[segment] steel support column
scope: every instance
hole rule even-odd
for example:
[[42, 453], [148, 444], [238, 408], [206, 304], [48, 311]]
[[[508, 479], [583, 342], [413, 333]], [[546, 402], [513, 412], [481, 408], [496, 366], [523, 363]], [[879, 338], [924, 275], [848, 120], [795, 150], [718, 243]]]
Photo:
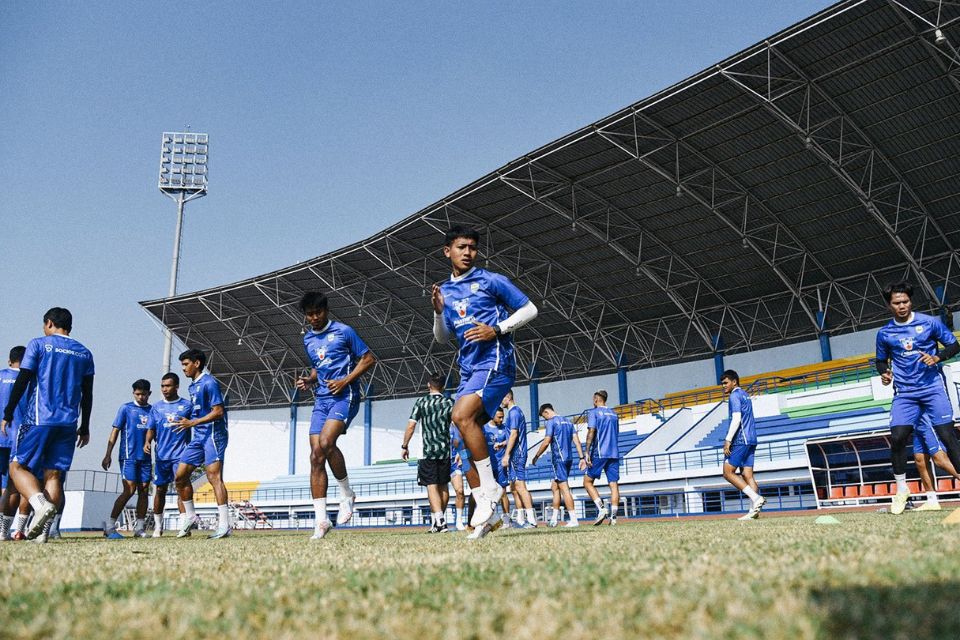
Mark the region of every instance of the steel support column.
[[819, 333], [818, 337], [821, 351], [821, 356], [823, 363], [832, 360], [832, 355], [829, 337], [829, 334], [825, 331], [826, 313], [822, 310], [817, 312], [817, 320], [819, 328]]
[[295, 475], [296, 471], [296, 453], [297, 431], [297, 421], [298, 407], [297, 403], [298, 395], [298, 390], [294, 389], [290, 407], [289, 432], [288, 463], [288, 475]]
[[620, 406], [628, 404], [628, 397], [627, 372], [625, 365], [625, 357], [623, 353], [619, 353], [617, 360], [618, 397]]
[[717, 383], [719, 384], [723, 373], [725, 369], [724, 360], [724, 343], [722, 335], [716, 334], [712, 337], [712, 341], [714, 352], [714, 357], [713, 355]]
[[364, 388], [364, 465], [368, 466], [372, 464], [372, 399], [371, 395], [372, 389], [372, 382]]
[[531, 362], [528, 367], [529, 381], [530, 412], [529, 425], [528, 429], [534, 431], [538, 429], [540, 420], [539, 411], [539, 380], [536, 369], [536, 362]]

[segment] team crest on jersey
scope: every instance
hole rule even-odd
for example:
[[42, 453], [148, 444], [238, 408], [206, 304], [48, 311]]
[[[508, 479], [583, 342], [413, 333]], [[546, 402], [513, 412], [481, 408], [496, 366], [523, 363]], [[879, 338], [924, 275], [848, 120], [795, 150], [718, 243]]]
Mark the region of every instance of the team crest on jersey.
[[140, 423], [138, 428], [142, 429], [146, 429], [148, 424], [149, 419], [147, 415], [140, 415], [139, 417], [139, 421]]
[[178, 418], [178, 414], [174, 412], [174, 413], [165, 413], [166, 423], [168, 427], [176, 423]]
[[899, 341], [902, 347], [906, 351], [912, 351], [914, 346], [914, 342], [913, 338], [901, 338]]
[[326, 353], [326, 346], [318, 348], [315, 351], [317, 358], [319, 361], [323, 361], [325, 359]]
[[335, 339], [335, 335], [331, 333], [327, 337], [327, 341], [329, 342], [333, 342]]
[[470, 284], [470, 290], [473, 294], [478, 292], [480, 288], [480, 284], [476, 282]]
[[464, 318], [467, 314], [468, 303], [468, 299], [462, 299], [458, 301], [455, 301], [453, 306], [459, 317]]
[[923, 327], [921, 326], [916, 326], [915, 329], [916, 333], [918, 334], [922, 333], [923, 329]]
[[53, 345], [48, 343], [44, 345], [44, 348], [47, 353], [48, 353], [52, 352], [53, 348]]

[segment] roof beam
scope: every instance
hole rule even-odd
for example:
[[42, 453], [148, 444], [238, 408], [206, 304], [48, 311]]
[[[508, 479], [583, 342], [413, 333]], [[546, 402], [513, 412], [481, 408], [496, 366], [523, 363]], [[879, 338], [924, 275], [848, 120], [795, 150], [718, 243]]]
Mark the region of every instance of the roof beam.
[[[960, 53], [947, 36], [939, 46], [935, 43], [936, 33], [939, 29], [946, 37], [946, 22], [932, 22], [913, 9], [904, 0], [888, 0], [889, 5], [903, 22], [911, 31], [916, 40], [921, 43], [944, 74], [946, 79], [960, 92]], [[948, 23], [957, 22], [955, 18]]]

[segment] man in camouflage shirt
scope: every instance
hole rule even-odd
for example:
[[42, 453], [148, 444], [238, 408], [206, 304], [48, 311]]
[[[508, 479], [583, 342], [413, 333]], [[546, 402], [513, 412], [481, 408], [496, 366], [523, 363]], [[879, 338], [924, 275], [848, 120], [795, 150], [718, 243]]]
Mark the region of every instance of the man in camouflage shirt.
[[423, 454], [418, 463], [418, 484], [426, 487], [432, 516], [432, 523], [428, 533], [442, 533], [448, 531], [445, 519], [446, 502], [449, 498], [448, 487], [450, 480], [450, 433], [449, 429], [454, 401], [442, 394], [444, 384], [442, 378], [436, 374], [431, 376], [428, 382], [428, 394], [418, 399], [413, 407], [404, 436], [402, 448], [402, 456], [405, 461], [409, 458], [409, 442], [419, 421], [422, 426]]

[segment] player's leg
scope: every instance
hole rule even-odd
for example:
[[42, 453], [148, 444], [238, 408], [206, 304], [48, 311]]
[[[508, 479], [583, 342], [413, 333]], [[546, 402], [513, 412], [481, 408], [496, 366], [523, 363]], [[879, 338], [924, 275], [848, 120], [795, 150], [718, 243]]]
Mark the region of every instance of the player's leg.
[[350, 486], [345, 460], [342, 452], [337, 445], [338, 438], [345, 433], [348, 427], [348, 421], [336, 419], [328, 417], [319, 436], [319, 446], [323, 450], [327, 464], [339, 486], [340, 492], [339, 508], [337, 518], [337, 525], [347, 524], [352, 518], [356, 494]]
[[231, 522], [229, 513], [228, 494], [223, 477], [223, 468], [224, 464], [223, 460], [214, 460], [204, 465], [206, 476], [213, 489], [218, 511], [218, 526], [216, 531], [207, 538], [217, 539], [229, 536], [231, 532]]
[[[141, 481], [137, 483], [137, 493], [136, 520], [134, 530], [134, 537], [145, 537], [145, 525], [146, 517], [149, 501], [149, 468], [145, 468], [145, 473], [141, 474]], [[142, 481], [145, 475], [148, 480]]]
[[50, 427], [42, 429], [46, 434], [36, 468], [43, 469], [43, 493], [46, 497], [46, 503], [40, 506], [34, 505], [35, 515], [27, 534], [27, 538], [42, 543], [46, 542], [53, 520], [56, 516], [58, 508], [64, 501], [63, 484], [63, 476], [71, 466], [76, 446], [77, 432], [76, 427]]
[[609, 512], [595, 485], [595, 481], [600, 477], [600, 469], [603, 464], [603, 459], [599, 459], [588, 469], [584, 479], [584, 488], [590, 498], [596, 506], [598, 511], [597, 516], [593, 524], [596, 526], [601, 524], [607, 519]]
[[518, 509], [523, 513], [523, 519], [525, 528], [532, 528], [536, 527], [536, 516], [533, 506], [532, 497], [526, 485], [526, 469], [527, 457], [525, 453], [514, 457], [511, 461], [511, 472], [513, 476], [515, 501]]
[[547, 524], [550, 527], [556, 527], [558, 523], [562, 497], [560, 487], [557, 479], [555, 478], [551, 480], [551, 506], [552, 512]]
[[[921, 449], [917, 449], [914, 454], [914, 458], [915, 464], [927, 497], [926, 502], [917, 510], [940, 510], [940, 507], [933, 478], [930, 467], [930, 463], [931, 457]], [[945, 453], [941, 449], [940, 453]]]
[[505, 488], [501, 496], [500, 503], [502, 511], [501, 519], [503, 528], [512, 528], [511, 519], [511, 514], [510, 503], [508, 493]]
[[182, 454], [174, 478], [175, 487], [179, 498], [182, 502], [184, 509], [181, 514], [179, 528], [177, 536], [179, 538], [190, 536], [192, 529], [196, 527], [196, 513], [193, 500], [194, 494], [191, 480], [193, 472], [203, 461], [203, 443], [198, 441], [191, 441]]
[[908, 458], [907, 448], [911, 443], [915, 425], [920, 423], [921, 406], [916, 398], [902, 394], [896, 394], [893, 399], [891, 407], [890, 429], [891, 463], [897, 487], [897, 491], [892, 500], [891, 507], [891, 514], [900, 515], [905, 509], [909, 493], [906, 481], [906, 469]]
[[[759, 489], [755, 479], [753, 466], [754, 458], [752, 451], [746, 459], [742, 460], [744, 464], [741, 468], [742, 478], [746, 485], [743, 491], [752, 501], [751, 507], [747, 515], [753, 519], [759, 516], [759, 514], [766, 502], [765, 498], [760, 496]], [[746, 489], [750, 489], [753, 493], [747, 493]], [[749, 519], [745, 517], [742, 519]]]
[[27, 538], [36, 538], [55, 514], [56, 508], [44, 491], [42, 479], [33, 474], [33, 469], [41, 470], [45, 468], [47, 442], [54, 434], [55, 429], [23, 424], [19, 428], [17, 451], [10, 465], [10, 474], [22, 496], [26, 497], [35, 512], [34, 520], [26, 534]]
[[153, 504], [154, 529], [153, 538], [161, 538], [164, 527], [164, 515], [166, 500], [169, 484], [165, 483], [155, 485], [155, 490]]
[[123, 539], [123, 536], [116, 531], [116, 523], [127, 503], [137, 490], [137, 484], [133, 478], [128, 476], [126, 472], [127, 468], [126, 460], [123, 467], [122, 485], [122, 489], [112, 506], [108, 518], [104, 521], [103, 536], [109, 539]]
[[[477, 472], [472, 480], [469, 473], [467, 479], [471, 489], [478, 489], [482, 487], [494, 493], [498, 493], [491, 486], [497, 485], [489, 460], [489, 454], [480, 419], [480, 414], [484, 412], [482, 398], [474, 393], [469, 393], [457, 399], [452, 412], [452, 420], [460, 430], [466, 448], [470, 454], [471, 460]], [[487, 471], [490, 471], [487, 479]]]
[[427, 484], [426, 486], [431, 515], [431, 526], [427, 533], [437, 533], [442, 531], [446, 531], [446, 527], [443, 518], [441, 502], [441, 494], [439, 485], [435, 484]]
[[441, 513], [442, 513], [445, 525], [446, 525], [446, 512], [449, 504], [450, 496], [450, 482], [449, 480], [445, 483], [440, 483], [440, 499]]
[[558, 482], [558, 487], [566, 510], [569, 518], [568, 523], [564, 526], [571, 527], [578, 527], [579, 525], [578, 517], [576, 507], [568, 481]]
[[934, 430], [945, 449], [945, 453], [954, 469], [960, 468], [960, 437], [958, 437], [957, 429], [952, 421], [934, 425]]
[[451, 482], [453, 486], [455, 494], [455, 500], [456, 516], [455, 518], [457, 530], [463, 530], [465, 526], [463, 520], [463, 511], [465, 503], [465, 497], [463, 485], [463, 474], [461, 472], [452, 474]]

